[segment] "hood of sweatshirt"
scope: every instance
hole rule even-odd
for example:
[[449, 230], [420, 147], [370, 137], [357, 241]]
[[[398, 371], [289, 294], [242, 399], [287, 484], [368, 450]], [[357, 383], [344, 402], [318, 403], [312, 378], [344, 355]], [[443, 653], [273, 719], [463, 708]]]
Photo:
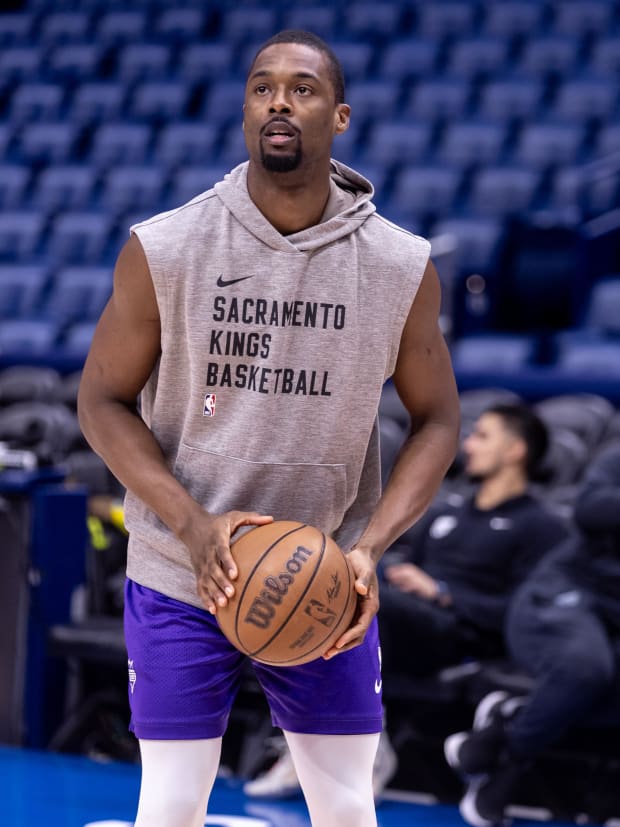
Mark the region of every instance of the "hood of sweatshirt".
[[[371, 200], [374, 194], [373, 185], [356, 171], [339, 162], [331, 160], [331, 172], [330, 195], [324, 219], [319, 224], [286, 236], [281, 235], [269, 222], [250, 198], [247, 186], [248, 161], [236, 167], [214, 186], [215, 193], [234, 217], [251, 233], [258, 239], [273, 249], [288, 252], [295, 250], [301, 252], [311, 252], [351, 234], [357, 230], [376, 209]], [[333, 209], [336, 204], [340, 206], [334, 214]]]

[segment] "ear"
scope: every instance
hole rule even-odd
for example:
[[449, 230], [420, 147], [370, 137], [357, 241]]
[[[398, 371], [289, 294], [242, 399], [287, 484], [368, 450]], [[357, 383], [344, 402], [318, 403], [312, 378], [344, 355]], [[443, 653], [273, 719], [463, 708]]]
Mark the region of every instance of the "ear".
[[335, 133], [340, 134], [344, 132], [348, 129], [350, 121], [350, 106], [346, 104], [338, 104], [336, 108], [335, 117]]

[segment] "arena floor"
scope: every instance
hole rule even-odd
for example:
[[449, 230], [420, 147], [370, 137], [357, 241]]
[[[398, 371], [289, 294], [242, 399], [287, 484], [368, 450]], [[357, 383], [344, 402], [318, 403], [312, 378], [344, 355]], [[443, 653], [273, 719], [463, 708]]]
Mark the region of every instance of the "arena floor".
[[[0, 827], [113, 827], [131, 827], [138, 795], [139, 771], [138, 766], [121, 763], [100, 763], [84, 758], [0, 746]], [[211, 812], [204, 823], [210, 827], [311, 827], [302, 799], [285, 802], [253, 802], [243, 795], [240, 780], [218, 779], [212, 796]], [[456, 807], [416, 801], [414, 795], [389, 791], [378, 809], [379, 827], [410, 827], [417, 824], [427, 827], [464, 827]], [[516, 827], [541, 824], [531, 819], [519, 818]], [[552, 827], [564, 827], [560, 822], [554, 822]]]

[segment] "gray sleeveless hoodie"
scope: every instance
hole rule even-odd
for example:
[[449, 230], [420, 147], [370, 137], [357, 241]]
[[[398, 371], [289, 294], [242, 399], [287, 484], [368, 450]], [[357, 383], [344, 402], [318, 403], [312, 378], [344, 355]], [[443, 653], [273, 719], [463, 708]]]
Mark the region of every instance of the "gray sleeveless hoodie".
[[[364, 528], [381, 492], [377, 413], [382, 386], [395, 367], [401, 333], [429, 257], [430, 243], [380, 218], [371, 202], [373, 188], [359, 173], [332, 161], [331, 193], [322, 223], [283, 237], [254, 205], [247, 192], [247, 163], [241, 164], [211, 189], [184, 205], [131, 227], [143, 246], [153, 280], [161, 319], [161, 358], [141, 395], [141, 414], [161, 446], [172, 473], [209, 512], [220, 513], [236, 508], [314, 524], [335, 538], [343, 548], [351, 547]], [[131, 491], [126, 498], [126, 523], [130, 533], [127, 574], [136, 582], [188, 603], [201, 606], [187, 549]]]

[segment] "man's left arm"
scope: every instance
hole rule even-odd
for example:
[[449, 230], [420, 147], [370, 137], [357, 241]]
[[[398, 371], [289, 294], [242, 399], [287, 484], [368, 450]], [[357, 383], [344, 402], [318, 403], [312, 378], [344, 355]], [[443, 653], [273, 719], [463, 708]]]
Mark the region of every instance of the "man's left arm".
[[377, 564], [386, 549], [422, 516], [432, 501], [457, 451], [460, 424], [460, 404], [448, 349], [439, 325], [440, 285], [434, 265], [429, 261], [425, 273], [403, 329], [393, 381], [400, 397], [411, 417], [411, 431], [398, 456], [379, 502], [364, 532], [349, 555], [356, 573], [356, 589], [361, 598], [359, 615], [356, 622], [339, 640], [327, 657], [361, 643], [379, 604], [376, 571]]

